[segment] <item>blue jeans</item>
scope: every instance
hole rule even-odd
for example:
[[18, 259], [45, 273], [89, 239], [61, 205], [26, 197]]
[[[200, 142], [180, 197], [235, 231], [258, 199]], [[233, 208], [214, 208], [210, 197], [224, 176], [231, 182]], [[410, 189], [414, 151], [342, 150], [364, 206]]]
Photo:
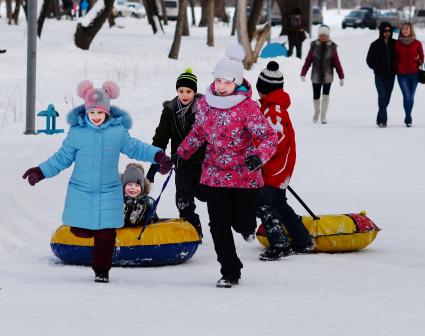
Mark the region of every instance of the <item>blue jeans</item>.
[[415, 92], [418, 84], [418, 73], [413, 74], [398, 74], [397, 77], [399, 85], [403, 95], [403, 104], [405, 112], [405, 118], [404, 122], [411, 125], [412, 121], [411, 113], [413, 108]]
[[379, 75], [375, 73], [375, 83], [378, 95], [378, 112], [376, 121], [378, 125], [381, 124], [387, 124], [387, 108], [389, 104], [394, 84], [395, 80], [395, 76], [388, 77], [384, 77]]

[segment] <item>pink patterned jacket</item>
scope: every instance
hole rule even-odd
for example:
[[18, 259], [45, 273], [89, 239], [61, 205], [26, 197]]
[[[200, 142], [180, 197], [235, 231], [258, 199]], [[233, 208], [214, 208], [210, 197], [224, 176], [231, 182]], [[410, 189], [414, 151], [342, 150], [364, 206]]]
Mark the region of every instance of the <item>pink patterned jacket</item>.
[[[264, 185], [260, 169], [251, 173], [243, 162], [249, 155], [258, 155], [264, 164], [270, 159], [275, 151], [277, 143], [277, 137], [275, 132], [271, 127], [255, 102], [251, 99], [252, 91], [250, 84], [244, 79], [243, 86], [246, 90], [237, 90], [232, 96], [221, 97], [214, 94], [215, 90], [213, 83], [207, 90], [206, 95], [197, 101], [197, 112], [193, 128], [177, 149], [177, 153], [181, 158], [187, 160], [203, 143], [207, 142], [206, 156], [202, 168], [201, 183], [211, 187], [242, 188], [259, 188]], [[256, 149], [253, 145], [254, 139], [258, 145]]]

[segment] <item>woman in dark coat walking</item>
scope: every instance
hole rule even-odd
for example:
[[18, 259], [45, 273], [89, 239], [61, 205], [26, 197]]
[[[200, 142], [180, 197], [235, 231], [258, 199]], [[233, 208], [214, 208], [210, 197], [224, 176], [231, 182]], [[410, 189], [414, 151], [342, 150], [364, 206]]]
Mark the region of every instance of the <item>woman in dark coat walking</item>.
[[378, 93], [378, 112], [376, 122], [379, 128], [384, 128], [387, 126], [387, 107], [389, 104], [395, 80], [395, 72], [394, 61], [395, 45], [396, 41], [392, 38], [393, 28], [389, 22], [382, 22], [379, 28], [379, 38], [371, 44], [367, 56], [366, 61], [369, 67], [374, 71], [376, 88]]

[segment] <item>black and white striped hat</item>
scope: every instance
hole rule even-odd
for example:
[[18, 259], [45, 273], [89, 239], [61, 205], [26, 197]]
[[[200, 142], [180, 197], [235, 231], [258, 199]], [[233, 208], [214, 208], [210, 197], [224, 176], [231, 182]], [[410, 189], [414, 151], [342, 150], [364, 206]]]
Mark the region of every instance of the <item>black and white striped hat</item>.
[[273, 91], [278, 89], [283, 88], [284, 82], [284, 78], [282, 72], [279, 71], [279, 65], [276, 61], [271, 61], [267, 64], [267, 68], [262, 71], [259, 76], [256, 85], [256, 87], [259, 93], [266, 94]]

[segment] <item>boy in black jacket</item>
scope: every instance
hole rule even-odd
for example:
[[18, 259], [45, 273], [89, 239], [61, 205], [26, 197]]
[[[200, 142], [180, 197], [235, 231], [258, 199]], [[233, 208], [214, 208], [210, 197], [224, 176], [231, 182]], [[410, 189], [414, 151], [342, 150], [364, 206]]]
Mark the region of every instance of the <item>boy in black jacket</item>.
[[395, 80], [395, 67], [394, 63], [395, 45], [396, 40], [392, 38], [393, 29], [390, 23], [386, 22], [381, 22], [379, 29], [379, 38], [370, 45], [366, 60], [369, 67], [374, 70], [375, 78], [375, 83], [378, 94], [378, 111], [376, 123], [381, 128], [385, 128], [387, 125], [387, 107], [389, 104]]
[[[196, 100], [202, 96], [197, 93], [197, 77], [192, 73], [192, 69], [188, 68], [185, 72], [179, 75], [176, 82], [177, 95], [173, 100], [164, 102], [159, 125], [156, 129], [152, 144], [164, 150], [164, 152], [171, 138], [171, 154], [175, 168], [176, 202], [180, 217], [188, 221], [194, 226], [202, 239], [202, 229], [199, 217], [195, 212], [196, 207], [194, 197], [201, 201], [206, 201], [204, 190], [199, 182], [203, 163], [205, 155], [205, 146], [201, 147], [189, 160], [182, 160], [176, 154], [177, 148], [192, 128], [195, 120], [196, 108]], [[148, 180], [154, 182], [154, 176], [158, 169], [157, 164], [152, 164], [147, 175]]]

